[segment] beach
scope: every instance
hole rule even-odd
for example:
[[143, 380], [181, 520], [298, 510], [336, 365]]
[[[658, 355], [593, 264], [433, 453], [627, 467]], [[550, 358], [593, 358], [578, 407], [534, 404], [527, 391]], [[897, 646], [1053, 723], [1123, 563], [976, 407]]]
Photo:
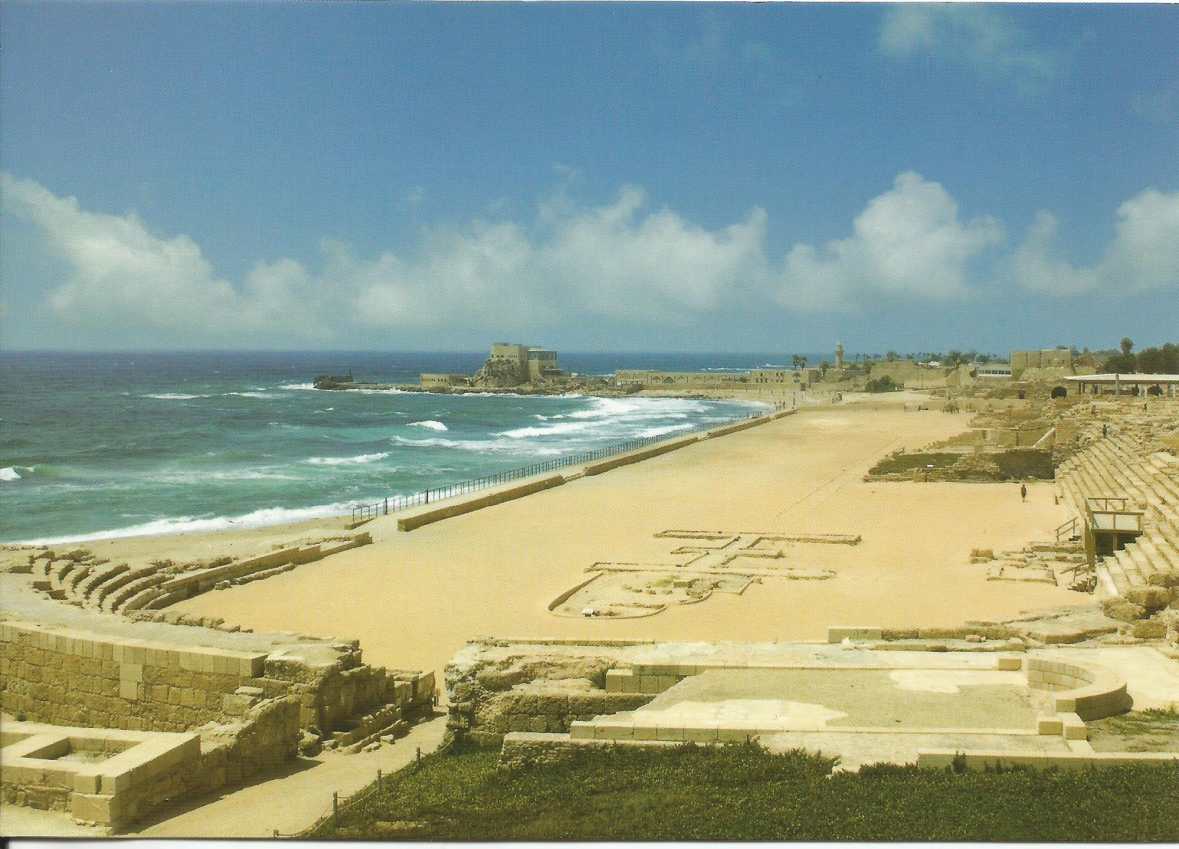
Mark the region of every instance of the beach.
[[[171, 608], [263, 631], [287, 631], [360, 640], [368, 663], [440, 671], [466, 640], [482, 636], [543, 636], [551, 638], [685, 640], [823, 640], [830, 624], [953, 626], [972, 619], [1008, 618], [1026, 610], [1085, 603], [1090, 597], [1046, 584], [987, 582], [985, 567], [968, 563], [971, 548], [1014, 548], [1047, 536], [1068, 514], [1055, 500], [1052, 483], [1031, 483], [1026, 504], [1013, 484], [864, 483], [862, 476], [878, 458], [900, 447], [913, 447], [966, 430], [968, 415], [904, 411], [905, 393], [868, 402], [807, 408], [792, 416], [502, 504], [407, 532], [397, 531], [395, 514], [365, 524], [373, 543], [250, 585], [205, 594]], [[599, 561], [669, 562], [674, 541], [653, 536], [668, 529], [741, 532], [860, 534], [859, 545], [798, 546], [787, 551], [801, 566], [833, 570], [832, 580], [795, 581], [766, 578], [738, 595], [715, 593], [706, 600], [637, 619], [559, 618], [547, 609], [552, 600], [586, 578], [586, 568]], [[192, 559], [262, 549], [294, 538], [341, 531], [343, 520], [318, 520], [289, 526], [104, 541], [88, 544], [101, 557]]]

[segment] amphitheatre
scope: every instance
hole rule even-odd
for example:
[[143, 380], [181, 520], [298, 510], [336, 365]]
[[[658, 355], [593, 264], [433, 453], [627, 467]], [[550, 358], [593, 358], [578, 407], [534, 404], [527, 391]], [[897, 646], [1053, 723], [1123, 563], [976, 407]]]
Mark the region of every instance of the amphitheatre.
[[[568, 762], [581, 752], [757, 742], [772, 753], [801, 749], [838, 756], [840, 771], [886, 762], [924, 767], [1070, 769], [1179, 761], [1179, 731], [1132, 734], [1124, 717], [1172, 717], [1179, 706], [1179, 376], [1103, 374], [1065, 351], [1013, 352], [1010, 368], [844, 363], [840, 346], [834, 367], [759, 373], [753, 383], [713, 375], [675, 381], [630, 372], [627, 391], [757, 399], [770, 405], [755, 418], [403, 510], [241, 531], [121, 539], [0, 551], [0, 760], [5, 834], [254, 837], [299, 835], [331, 813], [333, 795], [348, 797], [454, 742], [494, 752], [506, 773]], [[902, 391], [864, 391], [885, 375]]]

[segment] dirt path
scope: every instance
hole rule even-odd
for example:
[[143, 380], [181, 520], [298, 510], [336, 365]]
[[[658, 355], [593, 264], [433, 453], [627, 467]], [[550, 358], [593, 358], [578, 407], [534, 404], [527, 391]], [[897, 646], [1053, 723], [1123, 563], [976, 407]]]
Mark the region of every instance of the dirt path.
[[445, 716], [440, 716], [412, 728], [409, 734], [391, 746], [383, 745], [378, 751], [353, 755], [327, 754], [314, 759], [300, 758], [293, 772], [233, 790], [213, 799], [186, 800], [182, 805], [160, 811], [148, 821], [137, 824], [126, 836], [149, 838], [179, 837], [226, 838], [271, 838], [276, 830], [281, 835], [291, 835], [305, 829], [331, 809], [332, 792], [338, 792], [342, 798], [352, 794], [376, 780], [378, 768], [387, 775], [414, 761], [419, 746], [423, 755], [435, 750], [442, 740], [445, 729]]

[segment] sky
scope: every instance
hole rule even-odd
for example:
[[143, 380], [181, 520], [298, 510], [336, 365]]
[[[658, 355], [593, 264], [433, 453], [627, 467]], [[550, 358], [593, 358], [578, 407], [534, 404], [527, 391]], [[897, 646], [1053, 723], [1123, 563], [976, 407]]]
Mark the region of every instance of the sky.
[[479, 350], [498, 339], [579, 351], [814, 351], [842, 342], [849, 351], [1112, 347], [1126, 334], [1142, 347], [1179, 338], [1179, 7], [1162, 5], [430, 4], [30, 4], [0, 2], [0, 347], [8, 349], [274, 349]]

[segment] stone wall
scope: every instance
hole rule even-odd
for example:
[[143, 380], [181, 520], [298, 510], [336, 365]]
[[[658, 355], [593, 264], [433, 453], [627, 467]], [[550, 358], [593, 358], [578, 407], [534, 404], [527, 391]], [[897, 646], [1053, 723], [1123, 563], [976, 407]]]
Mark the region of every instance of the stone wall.
[[39, 722], [132, 730], [182, 731], [232, 715], [244, 695], [270, 698], [295, 697], [298, 724], [327, 736], [353, 717], [389, 704], [407, 712], [431, 705], [434, 695], [434, 673], [392, 672], [363, 664], [356, 643], [299, 645], [266, 653], [160, 643], [12, 622], [0, 623], [0, 708]]
[[219, 723], [211, 723], [197, 729], [202, 741], [202, 754], [198, 772], [191, 782], [193, 792], [208, 792], [224, 786], [239, 784], [258, 773], [275, 769], [296, 755], [300, 738], [299, 703], [295, 696], [276, 699], [258, 700], [235, 719]]
[[48, 723], [136, 730], [183, 731], [222, 716], [222, 698], [263, 672], [266, 654], [195, 647], [182, 647], [12, 622], [0, 623], [0, 704], [7, 712]]
[[517, 660], [489, 661], [471, 666], [447, 666], [446, 684], [450, 702], [448, 728], [456, 737], [483, 746], [500, 746], [506, 733], [517, 731], [567, 733], [576, 720], [588, 721], [599, 715], [638, 708], [654, 699], [654, 693], [606, 692], [606, 674], [614, 662], [607, 657], [574, 657], [558, 655], [531, 655]]

